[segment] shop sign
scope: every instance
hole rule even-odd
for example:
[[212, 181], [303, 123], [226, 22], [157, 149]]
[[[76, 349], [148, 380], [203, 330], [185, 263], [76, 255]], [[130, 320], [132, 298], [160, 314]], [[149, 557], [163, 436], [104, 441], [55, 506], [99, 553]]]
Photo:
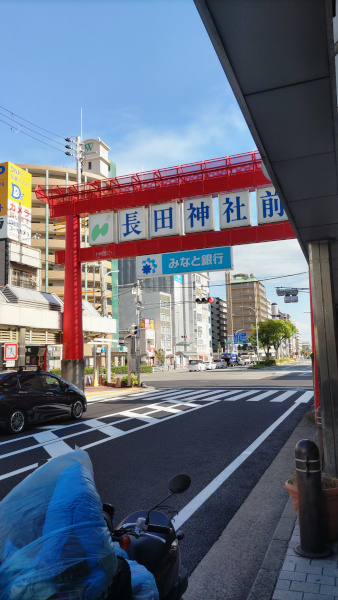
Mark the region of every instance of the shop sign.
[[0, 239], [9, 239], [26, 244], [31, 244], [31, 174], [10, 162], [0, 164]]

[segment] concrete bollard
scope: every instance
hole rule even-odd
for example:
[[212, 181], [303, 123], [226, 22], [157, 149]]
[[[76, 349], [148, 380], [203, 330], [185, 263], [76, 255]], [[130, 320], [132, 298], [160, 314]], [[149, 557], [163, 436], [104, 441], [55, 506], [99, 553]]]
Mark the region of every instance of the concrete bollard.
[[319, 450], [315, 443], [310, 440], [300, 440], [296, 446], [295, 453], [297, 480], [300, 535], [300, 543], [294, 549], [299, 555], [309, 558], [322, 558], [330, 555], [331, 551], [326, 546], [324, 540], [323, 505], [323, 499], [321, 483], [321, 474]]

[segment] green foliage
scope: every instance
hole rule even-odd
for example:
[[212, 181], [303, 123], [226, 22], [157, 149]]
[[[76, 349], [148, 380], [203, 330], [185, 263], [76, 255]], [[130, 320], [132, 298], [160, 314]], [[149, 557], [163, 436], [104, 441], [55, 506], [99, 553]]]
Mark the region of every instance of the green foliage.
[[[123, 376], [121, 380], [121, 387], [127, 387], [128, 385], [128, 376]], [[133, 387], [134, 383], [137, 383], [137, 377], [131, 375], [131, 384]]]
[[[270, 348], [272, 345], [275, 349], [276, 353], [282, 341], [288, 339], [297, 331], [295, 326], [289, 321], [285, 321], [277, 319], [267, 319], [258, 323], [258, 333], [259, 343], [265, 349], [267, 360], [270, 356]], [[256, 347], [255, 336], [256, 338], [256, 329], [254, 326], [253, 332], [249, 339], [249, 342]]]
[[161, 363], [164, 363], [165, 361], [165, 355], [163, 349], [159, 349], [154, 351], [158, 359]]
[[50, 373], [60, 376], [61, 376], [61, 369], [57, 368], [53, 369], [52, 370], [51, 368]]
[[268, 360], [260, 361], [260, 362], [249, 366], [248, 369], [260, 369], [271, 366], [276, 366], [276, 362], [274, 359], [270, 359]]

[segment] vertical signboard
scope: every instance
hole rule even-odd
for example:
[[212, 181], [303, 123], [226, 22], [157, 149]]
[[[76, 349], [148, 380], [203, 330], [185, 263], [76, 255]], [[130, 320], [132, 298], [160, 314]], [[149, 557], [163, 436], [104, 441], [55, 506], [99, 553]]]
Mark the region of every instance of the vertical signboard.
[[0, 239], [10, 239], [22, 243], [31, 244], [31, 175], [19, 167], [9, 162], [0, 164]]

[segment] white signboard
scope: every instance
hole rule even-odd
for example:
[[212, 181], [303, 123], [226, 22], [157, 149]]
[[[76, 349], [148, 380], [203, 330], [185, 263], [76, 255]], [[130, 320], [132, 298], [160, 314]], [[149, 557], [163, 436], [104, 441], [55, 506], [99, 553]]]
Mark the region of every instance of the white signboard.
[[23, 206], [11, 200], [8, 205], [8, 213], [6, 216], [0, 217], [0, 239], [5, 237], [18, 242], [26, 244], [31, 244], [31, 209]]
[[151, 205], [150, 234], [151, 238], [175, 235], [180, 235], [180, 205], [176, 202], [170, 202], [170, 203]]
[[206, 196], [185, 200], [184, 201], [184, 223], [185, 233], [193, 233], [214, 230], [215, 227], [214, 222], [214, 199], [210, 196]]
[[273, 185], [268, 187], [260, 188], [256, 190], [257, 210], [257, 220], [258, 224], [264, 224], [284, 221], [288, 220], [280, 200]]
[[116, 241], [114, 222], [115, 213], [111, 212], [105, 213], [98, 213], [89, 215], [89, 245], [95, 245], [110, 244]]
[[251, 217], [250, 194], [249, 190], [246, 190], [238, 192], [233, 192], [219, 195], [219, 217], [220, 229], [247, 226], [251, 226]]
[[119, 242], [128, 241], [133, 241], [147, 238], [147, 224], [145, 207], [140, 207], [136, 208], [132, 208], [119, 211]]

